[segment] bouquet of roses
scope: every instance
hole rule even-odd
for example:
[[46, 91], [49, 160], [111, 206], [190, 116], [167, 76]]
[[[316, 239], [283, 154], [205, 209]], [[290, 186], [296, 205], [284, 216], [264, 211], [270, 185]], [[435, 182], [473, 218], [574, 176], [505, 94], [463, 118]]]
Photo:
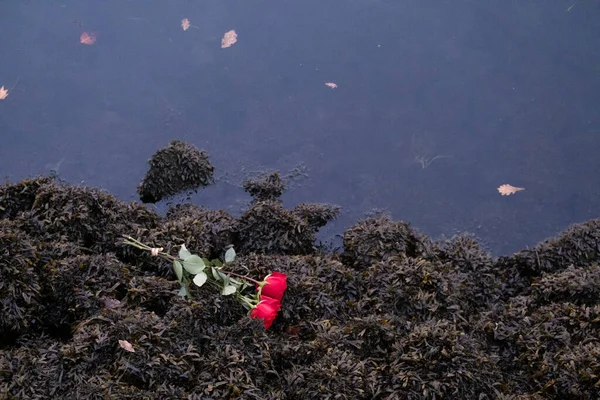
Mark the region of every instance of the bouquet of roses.
[[[219, 260], [209, 260], [192, 253], [182, 244], [177, 257], [164, 252], [162, 248], [153, 248], [144, 244], [129, 236], [125, 236], [124, 244], [130, 245], [140, 249], [150, 251], [153, 256], [157, 256], [169, 260], [173, 265], [173, 269], [181, 288], [179, 292], [180, 296], [191, 298], [189, 288], [191, 283], [199, 287], [208, 284], [219, 290], [225, 296], [234, 295], [249, 312], [251, 318], [262, 319], [267, 330], [275, 319], [280, 308], [282, 299], [287, 286], [287, 278], [285, 274], [278, 272], [273, 272], [260, 281], [225, 270], [224, 267], [235, 260], [236, 254], [232, 247], [226, 251], [223, 263]], [[248, 288], [255, 285], [256, 293], [249, 295], [242, 293]]]

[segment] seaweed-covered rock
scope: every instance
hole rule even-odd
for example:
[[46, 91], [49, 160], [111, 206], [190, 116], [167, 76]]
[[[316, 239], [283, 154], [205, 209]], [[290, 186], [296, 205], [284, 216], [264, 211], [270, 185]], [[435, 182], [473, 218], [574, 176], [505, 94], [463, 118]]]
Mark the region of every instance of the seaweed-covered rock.
[[177, 206], [168, 210], [166, 217], [165, 225], [192, 226], [198, 227], [198, 231], [189, 238], [196, 241], [198, 252], [209, 258], [217, 258], [221, 256], [224, 248], [236, 241], [237, 233], [237, 222], [235, 218], [223, 210], [211, 210], [201, 207], [186, 204]]
[[239, 220], [237, 226], [237, 239], [236, 246], [245, 252], [258, 252], [272, 254], [281, 254], [296, 255], [313, 253], [315, 249], [314, 244], [318, 229], [339, 215], [340, 207], [332, 205], [315, 203], [303, 203], [290, 210], [284, 209], [279, 198], [286, 187], [279, 174], [274, 173], [246, 180], [244, 184], [245, 190], [253, 196], [253, 200], [248, 209]]
[[451, 262], [453, 266], [464, 272], [475, 273], [483, 271], [487, 272], [493, 268], [494, 260], [489, 252], [484, 251], [474, 235], [470, 234], [460, 234], [442, 242], [437, 242], [435, 248], [437, 257], [442, 261]]
[[145, 203], [155, 203], [166, 198], [213, 183], [214, 168], [209, 161], [207, 153], [200, 151], [192, 145], [178, 140], [173, 140], [164, 148], [157, 151], [149, 161], [150, 166], [149, 170], [137, 189], [141, 201]]
[[[284, 209], [278, 197], [283, 189], [277, 177], [266, 178], [267, 189], [250, 189], [256, 198], [240, 218], [188, 204], [170, 208], [165, 219], [139, 205], [124, 203], [103, 192], [39, 178], [0, 188], [0, 294], [3, 308], [0, 318], [0, 397], [19, 399], [73, 398], [314, 399], [557, 399], [594, 399], [598, 397], [600, 316], [600, 258], [593, 247], [598, 235], [594, 221], [580, 225], [536, 247], [537, 251], [495, 259], [469, 234], [434, 243], [404, 223], [380, 217], [359, 222], [345, 233], [343, 255], [314, 251], [315, 232], [339, 213], [338, 207], [321, 204], [302, 204], [291, 210]], [[223, 269], [261, 281], [275, 270], [287, 275], [287, 285], [277, 317], [268, 331], [260, 320], [253, 319], [235, 295], [223, 296], [210, 285], [190, 287], [191, 298], [178, 297], [179, 286], [169, 261], [120, 242], [123, 234], [138, 238], [150, 247], [163, 247], [165, 253], [176, 255], [182, 244], [202, 257], [217, 258], [232, 243], [238, 256]], [[254, 284], [244, 294], [256, 293]]]
[[471, 309], [461, 295], [463, 278], [451, 269], [439, 263], [425, 260], [401, 257], [396, 257], [372, 265], [367, 269], [361, 272], [361, 278], [358, 285], [360, 296], [356, 306], [361, 308], [362, 313], [393, 314], [402, 320], [417, 321], [423, 322], [432, 319], [453, 319], [459, 322], [466, 322]]
[[278, 173], [274, 173], [270, 174], [264, 174], [255, 178], [250, 178], [244, 181], [243, 186], [246, 192], [248, 192], [254, 199], [254, 201], [272, 201], [280, 198], [285, 188], [285, 184], [281, 177]]
[[36, 177], [38, 178], [27, 179], [14, 184], [5, 183], [7, 184], [0, 186], [0, 219], [9, 218], [16, 218], [19, 213], [30, 211], [33, 205], [40, 187], [53, 183], [54, 179], [50, 177]]
[[365, 269], [374, 262], [400, 256], [409, 257], [415, 257], [424, 256], [431, 245], [428, 238], [412, 229], [406, 222], [394, 222], [384, 216], [365, 219], [344, 232], [343, 239], [344, 250], [343, 259], [346, 264], [358, 269]]
[[583, 267], [595, 264], [600, 257], [600, 218], [590, 220], [584, 223], [575, 224], [557, 236], [540, 243], [530, 249], [520, 251], [509, 257], [504, 257], [503, 263], [514, 265], [525, 274], [532, 276], [538, 276], [543, 272], [556, 272], [571, 265]]
[[36, 242], [25, 233], [18, 229], [18, 224], [10, 220], [0, 220], [0, 303], [2, 307], [0, 314], [0, 343], [8, 341], [31, 328], [35, 325], [40, 316], [42, 306], [41, 291], [41, 285], [36, 266], [38, 261], [35, 249]]
[[117, 308], [122, 306], [126, 303], [127, 307], [135, 307], [147, 311], [152, 312], [161, 317], [165, 315], [173, 306], [172, 302], [179, 300], [177, 294], [180, 287], [179, 283], [173, 280], [167, 281], [166, 279], [155, 276], [135, 276], [127, 283], [127, 293], [124, 299], [119, 302], [111, 302], [113, 308]]
[[[287, 370], [284, 376], [289, 384], [284, 392], [293, 398], [321, 398], [325, 399], [339, 397], [342, 392], [345, 399], [363, 399], [372, 398], [376, 393], [372, 390], [374, 377], [370, 370], [368, 363], [361, 359], [352, 352], [331, 344], [336, 342], [331, 337], [329, 330], [339, 330], [338, 326], [333, 326], [326, 321], [322, 322], [323, 335], [318, 340], [319, 352], [310, 367], [299, 370]], [[301, 373], [310, 369], [310, 374]]]
[[490, 253], [483, 250], [473, 234], [462, 234], [441, 242], [435, 243], [434, 248], [435, 260], [444, 265], [444, 269], [451, 270], [454, 277], [456, 288], [461, 287], [456, 292], [460, 296], [462, 304], [469, 304], [475, 308], [467, 311], [470, 315], [475, 310], [479, 311], [492, 305], [516, 295], [524, 290], [530, 283], [513, 265], [497, 263]]
[[[197, 357], [193, 348], [183, 341], [169, 337], [165, 332], [169, 329], [156, 314], [137, 309], [117, 308], [105, 310], [101, 318], [93, 317], [82, 322], [75, 328], [72, 341], [61, 347], [61, 353], [72, 380], [77, 382], [97, 370], [105, 371], [114, 376], [119, 376], [122, 382], [142, 390], [146, 390], [166, 383], [189, 389], [194, 386], [200, 371], [195, 370], [193, 359]], [[126, 341], [132, 345], [134, 351], [130, 352], [120, 346], [119, 340]]]
[[547, 273], [543, 275], [531, 285], [531, 292], [532, 300], [541, 305], [559, 301], [568, 301], [580, 305], [593, 305], [598, 303], [600, 298], [600, 267], [596, 265], [588, 267], [578, 268], [571, 265], [565, 270], [561, 272], [553, 274]]
[[70, 186], [65, 184], [50, 182], [40, 186], [37, 190], [31, 212], [37, 223], [31, 226], [37, 230], [29, 233], [43, 237], [54, 238], [61, 235], [65, 236], [72, 242], [93, 252], [114, 252], [120, 249], [117, 245], [118, 240], [121, 236], [138, 230], [156, 227], [160, 219], [157, 214], [136, 203], [126, 203], [103, 191], [91, 188]]
[[557, 367], [553, 374], [557, 379], [554, 381], [549, 381], [545, 388], [556, 386], [556, 393], [564, 394], [564, 398], [573, 397], [571, 398], [592, 399], [600, 393], [599, 383], [600, 373], [600, 344], [597, 340], [589, 342], [583, 342], [574, 346], [564, 353], [557, 354]]
[[405, 257], [401, 255], [373, 264], [361, 272], [358, 288], [361, 300], [357, 304], [363, 311], [380, 314], [391, 313], [402, 319], [425, 322], [430, 319], [446, 319], [455, 321], [457, 325], [463, 329], [470, 329], [471, 324], [478, 320], [479, 313], [487, 310], [507, 297], [503, 281], [504, 275], [502, 270], [495, 271], [492, 264], [480, 264], [481, 270], [470, 271], [461, 265], [461, 258], [457, 256], [457, 262], [453, 263], [450, 258], [434, 257], [430, 259]]
[[[600, 377], [600, 370], [594, 368], [598, 363], [590, 362], [589, 358], [583, 357], [580, 349], [590, 342], [597, 342], [596, 336], [600, 328], [600, 305], [591, 306], [574, 304], [569, 302], [552, 303], [541, 307], [530, 297], [520, 296], [512, 299], [505, 304], [494, 308], [491, 312], [484, 314], [478, 324], [478, 328], [487, 333], [492, 350], [501, 356], [500, 362], [504, 371], [510, 371], [513, 380], [522, 387], [529, 385], [545, 398], [595, 398], [598, 392], [596, 383]], [[569, 360], [569, 370], [578, 372], [567, 377], [563, 374], [564, 360]], [[570, 391], [574, 387], [579, 388], [578, 396], [573, 397], [578, 391]]]
[[51, 264], [47, 269], [49, 284], [44, 320], [46, 324], [55, 327], [66, 325], [97, 315], [109, 299], [117, 301], [123, 298], [126, 292], [126, 282], [132, 278], [129, 269], [119, 261], [111, 254], [91, 256], [81, 256], [65, 259], [59, 262]]
[[480, 399], [484, 395], [493, 395], [495, 387], [508, 383], [503, 377], [497, 365], [497, 356], [486, 354], [476, 338], [457, 328], [449, 321], [441, 319], [431, 320], [412, 326], [406, 338], [395, 344], [391, 357], [394, 361], [386, 368], [389, 375], [389, 388], [399, 392], [407, 392], [406, 399], [441, 398]]
[[325, 226], [330, 221], [338, 217], [340, 213], [341, 209], [339, 206], [319, 203], [301, 203], [293, 209], [293, 213], [306, 221], [311, 226], [316, 229]]
[[269, 386], [280, 387], [276, 384], [272, 385], [274, 373], [269, 372], [271, 360], [269, 348], [272, 341], [268, 338], [263, 326], [259, 321], [238, 315], [227, 318], [223, 313], [227, 307], [222, 308], [220, 322], [213, 319], [215, 313], [197, 306], [192, 309], [185, 307], [180, 313], [167, 315], [165, 319], [178, 322], [171, 324], [171, 328], [167, 334], [176, 337], [184, 337], [192, 339], [180, 344], [182, 348], [193, 346], [199, 356], [194, 359], [194, 367], [200, 372], [196, 374], [197, 384], [194, 389], [213, 398], [276, 398], [269, 395]]
[[237, 227], [239, 244], [237, 247], [243, 252], [258, 252], [270, 254], [308, 254], [313, 252], [313, 244], [316, 238], [314, 229], [308, 222], [289, 210], [284, 209], [279, 201], [258, 201], [251, 204], [249, 209], [240, 217]]
[[164, 317], [164, 321], [173, 325], [177, 335], [183, 335], [183, 337], [192, 337], [196, 338], [195, 343], [203, 352], [208, 349], [203, 346], [208, 345], [211, 337], [219, 332], [225, 327], [229, 327], [235, 325], [247, 314], [243, 308], [239, 305], [233, 297], [217, 296], [206, 297], [198, 296], [192, 301], [190, 301], [177, 297], [171, 299], [171, 306]]
[[19, 346], [10, 349], [0, 350], [0, 399], [44, 399], [57, 398], [60, 393], [59, 389], [64, 371], [62, 367], [59, 347], [59, 343], [45, 334], [37, 334], [19, 339]]
[[105, 400], [110, 393], [110, 398], [122, 400], [155, 399], [177, 399], [188, 398], [189, 393], [182, 388], [170, 384], [164, 383], [157, 385], [151, 390], [144, 390], [132, 385], [126, 385], [121, 381], [119, 376], [113, 376], [109, 374], [100, 374], [95, 376], [84, 384], [68, 389], [66, 398], [83, 399]]

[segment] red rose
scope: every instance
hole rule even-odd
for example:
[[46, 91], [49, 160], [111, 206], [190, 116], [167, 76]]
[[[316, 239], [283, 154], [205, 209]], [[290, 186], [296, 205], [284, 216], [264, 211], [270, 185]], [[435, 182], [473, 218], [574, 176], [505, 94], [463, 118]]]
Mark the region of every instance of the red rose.
[[[279, 272], [273, 272], [264, 279], [264, 283], [262, 287], [261, 295], [269, 297], [281, 301], [287, 286], [286, 282], [287, 276]], [[258, 286], [256, 290], [259, 290]]]
[[279, 300], [265, 296], [261, 296], [260, 301], [256, 307], [251, 310], [251, 318], [259, 319], [263, 319], [265, 328], [266, 329], [270, 328], [281, 306], [281, 304]]

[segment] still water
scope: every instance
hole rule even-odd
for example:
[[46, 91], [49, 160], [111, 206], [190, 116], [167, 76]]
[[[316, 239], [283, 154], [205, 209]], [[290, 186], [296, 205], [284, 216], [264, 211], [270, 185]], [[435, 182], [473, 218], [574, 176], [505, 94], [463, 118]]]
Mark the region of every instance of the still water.
[[[9, 93], [0, 103], [0, 175], [13, 181], [54, 170], [66, 181], [101, 187], [128, 201], [136, 199], [135, 188], [147, 170], [146, 159], [174, 138], [185, 140], [208, 152], [217, 172], [217, 184], [192, 196], [192, 202], [239, 213], [248, 199], [239, 185], [246, 176], [260, 170], [276, 170], [293, 178], [283, 203], [291, 207], [302, 201], [334, 203], [343, 206], [343, 215], [322, 233], [323, 240], [333, 237], [369, 212], [380, 209], [438, 239], [462, 231], [474, 232], [493, 254], [508, 254], [556, 234], [570, 225], [600, 215], [600, 4], [596, 1], [500, 1], [344, 0], [62, 1], [13, 1], [0, 3], [0, 83]], [[501, 196], [497, 189], [503, 183], [526, 189], [509, 196]], [[238, 42], [222, 49], [223, 34], [235, 29]]]

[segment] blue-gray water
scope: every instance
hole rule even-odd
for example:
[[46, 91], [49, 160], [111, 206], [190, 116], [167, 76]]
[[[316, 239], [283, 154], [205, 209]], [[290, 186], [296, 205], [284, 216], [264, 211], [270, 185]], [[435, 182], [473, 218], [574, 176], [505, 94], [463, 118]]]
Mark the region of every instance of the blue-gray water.
[[[245, 176], [257, 170], [305, 171], [309, 176], [296, 180], [283, 199], [289, 207], [303, 201], [341, 204], [345, 214], [322, 234], [324, 239], [336, 235], [372, 209], [388, 210], [394, 219], [405, 220], [435, 238], [465, 230], [476, 233], [494, 254], [504, 254], [532, 245], [576, 222], [599, 216], [600, 202], [600, 4], [596, 1], [533, 1], [313, 0], [291, 1], [242, 0], [164, 1], [5, 1], [0, 3], [0, 85], [10, 90], [7, 98], [0, 101], [0, 174], [13, 181], [57, 168], [59, 176], [67, 181], [101, 187], [126, 200], [136, 199], [135, 188], [147, 170], [146, 159], [175, 137], [207, 150], [219, 176], [217, 184], [192, 197], [194, 202], [238, 213], [247, 197], [238, 185]], [[239, 34], [237, 44], [222, 50], [220, 37], [233, 28]], [[496, 188], [505, 183], [527, 189], [512, 196], [500, 196]], [[98, 40], [91, 46], [78, 42], [83, 31], [95, 32]], [[184, 32], [179, 23], [187, 17], [193, 26]], [[324, 85], [335, 81], [336, 89]]]

